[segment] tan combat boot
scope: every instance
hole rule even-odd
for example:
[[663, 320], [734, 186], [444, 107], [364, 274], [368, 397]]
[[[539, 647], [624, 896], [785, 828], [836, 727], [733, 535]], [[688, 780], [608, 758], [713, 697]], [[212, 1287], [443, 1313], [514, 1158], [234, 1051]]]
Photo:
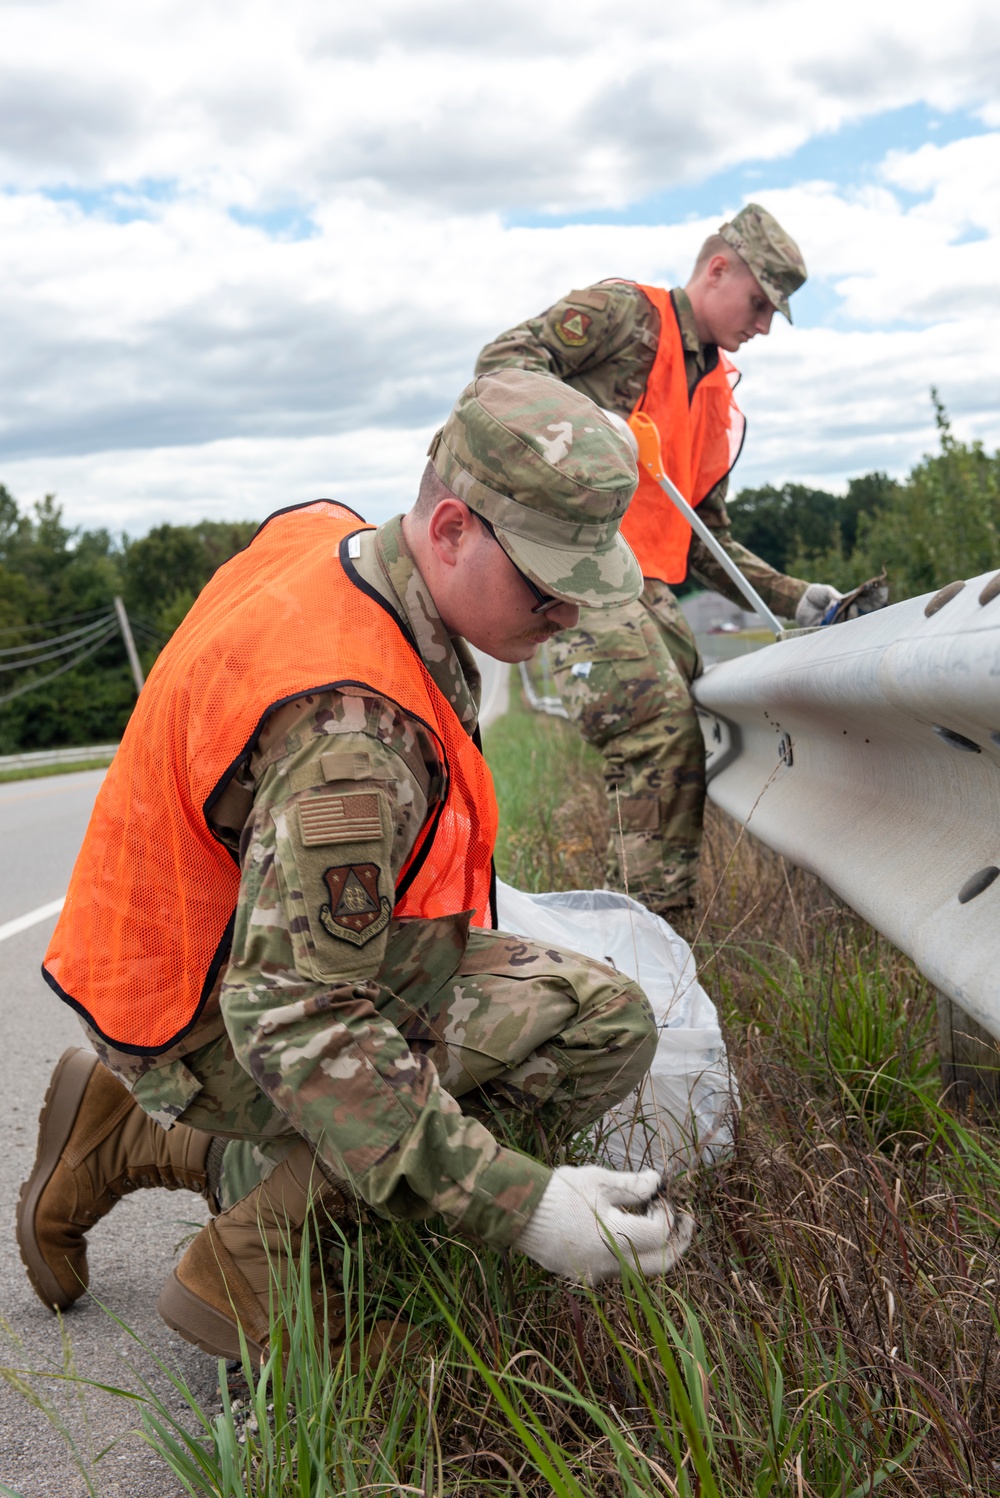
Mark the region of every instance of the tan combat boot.
[[167, 1131], [146, 1115], [120, 1081], [88, 1050], [72, 1047], [63, 1053], [54, 1071], [40, 1115], [38, 1146], [34, 1169], [22, 1188], [17, 1209], [17, 1242], [33, 1288], [46, 1305], [65, 1310], [84, 1293], [89, 1282], [85, 1233], [123, 1197], [138, 1188], [155, 1186], [196, 1191], [204, 1197], [213, 1211], [218, 1210], [207, 1178], [206, 1161], [214, 1137], [179, 1124]]
[[[352, 1208], [343, 1194], [326, 1180], [305, 1141], [293, 1149], [268, 1178], [234, 1206], [209, 1222], [192, 1242], [164, 1286], [156, 1306], [163, 1320], [184, 1338], [213, 1356], [236, 1360], [241, 1356], [239, 1328], [243, 1330], [251, 1357], [259, 1363], [267, 1354], [270, 1332], [270, 1309], [273, 1302], [278, 1315], [278, 1285], [293, 1277], [292, 1296], [303, 1229], [311, 1203], [317, 1208], [319, 1221], [347, 1216]], [[343, 1298], [329, 1292], [325, 1308], [331, 1353], [334, 1357], [347, 1342]], [[376, 1358], [383, 1347], [403, 1340], [405, 1329], [381, 1321], [367, 1329], [367, 1356]], [[322, 1287], [313, 1298], [319, 1327], [323, 1317]]]

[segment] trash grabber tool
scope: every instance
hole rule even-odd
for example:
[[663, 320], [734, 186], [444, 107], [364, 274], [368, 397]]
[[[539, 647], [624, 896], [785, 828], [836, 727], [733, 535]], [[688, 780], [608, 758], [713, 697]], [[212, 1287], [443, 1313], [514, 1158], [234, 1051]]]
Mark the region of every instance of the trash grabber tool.
[[778, 639], [786, 632], [777, 618], [726, 552], [716, 537], [664, 471], [658, 428], [646, 412], [636, 411], [627, 422], [638, 443], [638, 460], [663, 490], [676, 508], [709, 550], [767, 627]]

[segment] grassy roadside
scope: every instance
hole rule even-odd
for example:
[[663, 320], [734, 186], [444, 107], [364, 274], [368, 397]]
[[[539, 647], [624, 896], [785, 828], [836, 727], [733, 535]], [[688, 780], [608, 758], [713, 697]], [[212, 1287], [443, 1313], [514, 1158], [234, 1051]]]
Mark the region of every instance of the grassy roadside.
[[[1000, 1408], [997, 1397], [1000, 1264], [1000, 1148], [987, 1119], [954, 1116], [941, 1105], [936, 1071], [934, 995], [913, 968], [810, 877], [789, 867], [715, 813], [709, 817], [698, 907], [687, 920], [702, 979], [717, 1003], [739, 1079], [743, 1106], [733, 1158], [675, 1186], [700, 1225], [689, 1253], [669, 1279], [571, 1291], [518, 1256], [471, 1249], [426, 1228], [400, 1231], [372, 1217], [332, 1255], [351, 1310], [366, 1325], [397, 1314], [420, 1334], [405, 1352], [365, 1368], [325, 1365], [310, 1351], [311, 1297], [307, 1277], [289, 1291], [276, 1319], [293, 1342], [262, 1371], [246, 1367], [242, 1403], [213, 1417], [192, 1406], [184, 1429], [150, 1397], [142, 1412], [148, 1435], [189, 1494], [270, 1498], [362, 1494], [524, 1498], [871, 1498], [1000, 1494]], [[528, 713], [519, 702], [486, 736], [505, 828], [497, 861], [502, 876], [528, 889], [601, 884], [606, 823], [599, 765], [566, 722]], [[587, 1143], [574, 1141], [567, 1158], [583, 1159]]]
[[[734, 1159], [688, 1183], [700, 1233], [676, 1280], [671, 1324], [698, 1325], [706, 1348], [704, 1430], [721, 1490], [728, 1493], [1000, 1493], [1000, 1405], [997, 1400], [1000, 1143], [988, 1117], [955, 1117], [941, 1102], [937, 1063], [935, 995], [913, 966], [811, 876], [790, 867], [709, 806], [697, 909], [683, 920], [703, 981], [716, 1001], [740, 1080], [744, 1108]], [[571, 724], [526, 713], [519, 704], [486, 740], [507, 833], [497, 856], [501, 874], [514, 883], [542, 888], [603, 882], [601, 853], [607, 826], [599, 760], [583, 748]]]
[[[999, 1340], [1000, 1144], [990, 1120], [952, 1116], [940, 1097], [936, 1049], [936, 996], [911, 964], [808, 875], [786, 864], [709, 806], [698, 906], [684, 922], [704, 982], [717, 1002], [740, 1079], [744, 1111], [734, 1159], [688, 1183], [700, 1233], [676, 1280], [671, 1324], [699, 1325], [705, 1348], [705, 1436], [720, 1490], [730, 1494], [955, 1494], [1000, 1494], [1000, 1408], [996, 1393]], [[599, 759], [582, 746], [572, 725], [515, 708], [487, 739], [505, 829], [498, 856], [501, 875], [524, 887], [601, 884], [606, 815]]]
[[111, 755], [72, 763], [41, 766], [27, 766], [14, 769], [0, 770], [0, 783], [40, 778], [96, 769], [106, 769], [111, 763]]

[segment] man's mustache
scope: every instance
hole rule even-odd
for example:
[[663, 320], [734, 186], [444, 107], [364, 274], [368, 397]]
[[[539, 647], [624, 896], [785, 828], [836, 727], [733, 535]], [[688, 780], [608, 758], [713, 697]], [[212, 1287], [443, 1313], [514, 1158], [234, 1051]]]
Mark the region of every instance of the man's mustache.
[[530, 630], [525, 630], [520, 637], [535, 643], [544, 643], [564, 631], [567, 626], [557, 625], [547, 625], [542, 633], [537, 628]]

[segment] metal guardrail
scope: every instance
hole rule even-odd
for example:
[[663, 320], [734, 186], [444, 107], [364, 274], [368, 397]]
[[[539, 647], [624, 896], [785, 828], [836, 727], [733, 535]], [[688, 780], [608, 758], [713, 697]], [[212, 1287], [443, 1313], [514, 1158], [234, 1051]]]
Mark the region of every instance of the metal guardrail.
[[56, 765], [83, 762], [113, 757], [118, 748], [118, 743], [105, 745], [77, 747], [57, 750], [47, 750], [0, 756], [0, 772], [34, 767], [43, 768]]
[[542, 693], [536, 692], [526, 662], [519, 662], [519, 672], [524, 693], [529, 705], [533, 710], [568, 719], [569, 715], [555, 689], [550, 690], [550, 670], [548, 656], [547, 641], [539, 648], [538, 657], [542, 673]]
[[694, 684], [709, 752], [709, 796], [771, 847], [812, 872], [916, 962], [930, 980], [993, 1035], [1000, 1037], [1000, 573], [977, 578], [837, 626], [783, 641], [710, 670]]
[[773, 637], [765, 637], [762, 630], [746, 630], [748, 631], [711, 633], [695, 632], [695, 640], [703, 661], [707, 665], [739, 658], [774, 643]]

